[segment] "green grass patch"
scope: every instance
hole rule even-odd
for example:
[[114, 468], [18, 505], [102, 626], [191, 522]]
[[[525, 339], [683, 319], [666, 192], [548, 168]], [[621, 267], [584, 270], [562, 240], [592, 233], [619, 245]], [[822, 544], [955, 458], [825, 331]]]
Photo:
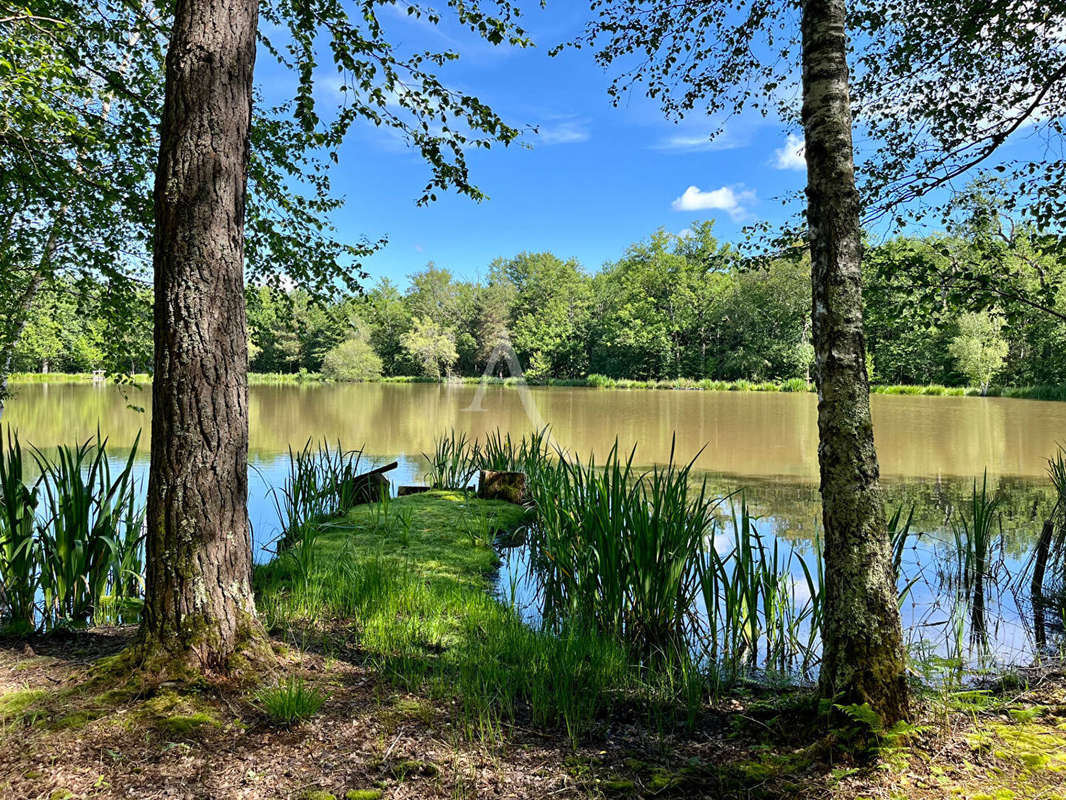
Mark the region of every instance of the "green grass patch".
[[522, 508], [499, 501], [483, 501], [456, 491], [435, 491], [353, 509], [346, 517], [322, 523], [307, 579], [300, 575], [294, 560], [283, 555], [255, 571], [260, 611], [270, 626], [315, 646], [330, 645], [322, 632], [349, 625], [368, 661], [401, 688], [440, 702], [456, 701], [457, 717], [468, 737], [491, 740], [499, 737], [500, 725], [518, 721], [563, 729], [574, 741], [601, 716], [623, 704], [656, 710], [658, 720], [685, 718], [677, 685], [651, 669], [633, 667], [622, 646], [598, 634], [570, 627], [553, 634], [532, 629], [491, 595], [492, 577], [500, 562], [492, 544], [494, 534], [522, 524], [527, 514]]

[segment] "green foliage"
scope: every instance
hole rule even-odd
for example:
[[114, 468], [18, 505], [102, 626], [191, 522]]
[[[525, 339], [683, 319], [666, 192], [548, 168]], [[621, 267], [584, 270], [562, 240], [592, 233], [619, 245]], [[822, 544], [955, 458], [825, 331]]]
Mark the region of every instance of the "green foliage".
[[[319, 373], [332, 350], [331, 369], [350, 359], [369, 368], [353, 374], [372, 374], [378, 356], [383, 376], [481, 376], [498, 346], [513, 347], [529, 382], [638, 388], [805, 391], [811, 389], [808, 267], [805, 258], [744, 259], [714, 239], [710, 223], [701, 223], [683, 238], [660, 232], [630, 248], [623, 258], [590, 278], [576, 263], [541, 252], [494, 262], [485, 283], [461, 281], [433, 264], [411, 277], [412, 287], [405, 295], [384, 279], [365, 296], [321, 304], [305, 291], [278, 292], [262, 286], [247, 292], [252, 371], [276, 374]], [[983, 379], [960, 370], [949, 347], [970, 314], [985, 315], [991, 293], [973, 290], [966, 274], [985, 283], [999, 275], [996, 264], [1007, 264], [1012, 287], [1010, 297], [993, 296], [1002, 325], [994, 344], [1009, 351], [994, 379], [1010, 387], [986, 385], [985, 394], [1052, 399], [1065, 397], [1061, 376], [1066, 373], [1066, 322], [1027, 303], [1034, 296], [1053, 311], [1062, 307], [1056, 293], [1066, 277], [1066, 261], [1042, 249], [1034, 232], [1016, 229], [1009, 245], [968, 223], [946, 236], [895, 239], [869, 248], [865, 253], [864, 287], [868, 364], [875, 364], [875, 391], [893, 394], [978, 394], [965, 384]], [[16, 370], [86, 371], [99, 367], [110, 371], [142, 369], [151, 357], [150, 293], [140, 289], [127, 305], [131, 312], [127, 334], [120, 338], [104, 315], [109, 285], [85, 286], [63, 277], [40, 288], [37, 305], [43, 312], [32, 316], [13, 355]], [[492, 364], [494, 375], [506, 379], [507, 361]], [[350, 338], [370, 343], [368, 348], [345, 344]], [[1054, 292], [1047, 299], [1041, 282]]]
[[411, 357], [420, 363], [423, 375], [430, 378], [439, 379], [443, 372], [448, 374], [458, 357], [455, 346], [454, 334], [429, 318], [423, 317], [415, 320], [412, 329], [401, 336], [401, 344]]
[[1002, 320], [987, 313], [976, 312], [962, 314], [958, 321], [958, 334], [949, 344], [949, 351], [956, 360], [959, 369], [973, 385], [981, 386], [982, 393], [986, 392], [994, 376], [1001, 370], [1009, 349], [1008, 342], [1001, 337], [1003, 324]]
[[382, 360], [373, 350], [369, 342], [362, 338], [349, 338], [329, 351], [323, 359], [322, 372], [323, 376], [333, 380], [350, 382], [372, 380], [380, 377], [382, 372]]
[[291, 725], [314, 716], [326, 701], [326, 695], [315, 687], [310, 686], [301, 678], [290, 676], [286, 681], [280, 682], [274, 686], [262, 689], [256, 695], [256, 700], [270, 718], [278, 724]]

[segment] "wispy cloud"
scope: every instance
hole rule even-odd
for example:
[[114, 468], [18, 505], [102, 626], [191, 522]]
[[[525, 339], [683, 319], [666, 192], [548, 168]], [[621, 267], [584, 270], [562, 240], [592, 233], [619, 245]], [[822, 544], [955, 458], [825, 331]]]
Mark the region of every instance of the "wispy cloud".
[[660, 139], [652, 148], [658, 150], [677, 152], [719, 151], [735, 149], [746, 146], [749, 142], [724, 131], [717, 134], [706, 132], [702, 133], [692, 132], [681, 132]]
[[746, 189], [741, 185], [734, 187], [725, 186], [709, 191], [704, 191], [693, 185], [688, 187], [682, 195], [673, 201], [672, 208], [676, 211], [697, 211], [716, 210], [725, 211], [735, 220], [739, 220], [747, 213], [746, 204], [755, 201], [756, 196], [754, 191]]
[[539, 143], [546, 145], [573, 144], [588, 141], [591, 135], [586, 121], [579, 119], [565, 119], [555, 122], [539, 125], [536, 138]]
[[783, 147], [775, 149], [775, 156], [774, 167], [781, 170], [806, 170], [807, 165], [805, 155], [805, 149], [803, 140], [795, 134], [789, 134]]

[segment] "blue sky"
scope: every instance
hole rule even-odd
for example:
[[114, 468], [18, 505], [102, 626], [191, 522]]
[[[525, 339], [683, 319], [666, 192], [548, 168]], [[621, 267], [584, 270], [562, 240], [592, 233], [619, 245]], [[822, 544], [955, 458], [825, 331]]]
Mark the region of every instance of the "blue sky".
[[[404, 287], [407, 276], [431, 262], [466, 280], [482, 276], [493, 258], [546, 249], [563, 258], [576, 257], [589, 272], [622, 255], [628, 245], [661, 228], [679, 234], [695, 220], [714, 218], [720, 240], [738, 240], [743, 226], [762, 220], [780, 222], [796, 209], [782, 208], [781, 198], [804, 187], [806, 166], [797, 152], [800, 131], [786, 128], [779, 120], [752, 114], [727, 121], [724, 134], [712, 142], [709, 136], [718, 123], [696, 114], [675, 125], [638, 91], [615, 108], [606, 93], [612, 77], [595, 64], [590, 51], [567, 50], [553, 59], [547, 51], [580, 33], [589, 9], [584, 0], [550, 0], [547, 10], [530, 0], [522, 23], [538, 46], [530, 48], [495, 47], [450, 25], [433, 26], [384, 7], [380, 13], [391, 41], [400, 49], [457, 49], [463, 57], [440, 72], [444, 83], [480, 97], [515, 127], [536, 126], [540, 133], [524, 135], [518, 144], [468, 153], [473, 180], [489, 197], [480, 203], [452, 193], [423, 208], [416, 204], [429, 175], [428, 167], [391, 132], [362, 124], [345, 141], [333, 175], [335, 188], [347, 201], [333, 219], [342, 236], [352, 239], [388, 237], [388, 245], [363, 263], [371, 282], [386, 276]], [[268, 100], [281, 100], [294, 80], [261, 52], [257, 74]], [[316, 97], [323, 111], [339, 102], [338, 79], [325, 53], [316, 76]]]
[[[561, 257], [578, 259], [590, 272], [621, 256], [628, 245], [662, 228], [678, 234], [698, 219], [715, 218], [719, 239], [734, 240], [745, 223], [784, 216], [777, 197], [804, 184], [802, 159], [782, 170], [778, 151], [786, 146], [786, 130], [776, 122], [758, 118], [733, 120], [722, 139], [712, 143], [707, 135], [715, 126], [709, 119], [687, 119], [680, 125], [667, 122], [657, 107], [637, 92], [618, 108], [612, 106], [607, 91], [611, 77], [594, 63], [591, 52], [571, 50], [550, 58], [550, 47], [579, 33], [588, 11], [585, 2], [551, 2], [547, 11], [531, 2], [523, 23], [538, 46], [527, 49], [494, 46], [445, 26], [439, 30], [397, 14], [382, 13], [394, 42], [416, 48], [457, 48], [464, 57], [441, 72], [447, 84], [477, 95], [515, 127], [536, 126], [540, 132], [524, 135], [519, 144], [468, 153], [473, 180], [489, 197], [480, 204], [451, 192], [425, 208], [415, 205], [429, 174], [419, 155], [408, 150], [391, 133], [362, 124], [344, 143], [332, 180], [347, 202], [334, 221], [344, 237], [389, 237], [388, 246], [364, 262], [372, 282], [383, 275], [405, 286], [406, 276], [432, 261], [466, 280], [485, 274], [493, 258], [546, 249]], [[268, 93], [292, 82], [261, 52], [257, 77]], [[336, 78], [324, 57], [315, 95], [324, 108], [335, 101]]]

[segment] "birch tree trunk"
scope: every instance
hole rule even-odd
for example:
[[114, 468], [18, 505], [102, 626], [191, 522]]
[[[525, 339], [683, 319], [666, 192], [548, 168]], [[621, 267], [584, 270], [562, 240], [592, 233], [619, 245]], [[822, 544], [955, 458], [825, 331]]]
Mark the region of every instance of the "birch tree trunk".
[[154, 269], [155, 273], [153, 415], [148, 503], [146, 600], [141, 629], [141, 644], [175, 660], [213, 672], [229, 668], [231, 656], [263, 636], [255, 615], [251, 585], [251, 552], [247, 511], [247, 455], [248, 429], [246, 320], [243, 287], [244, 216], [258, 3], [254, 0], [178, 0], [166, 65], [166, 89], [155, 191]]
[[900, 618], [871, 419], [862, 316], [860, 208], [855, 183], [846, 45], [844, 0], [804, 0], [802, 6], [803, 78], [803, 113], [808, 171], [808, 221], [811, 239], [813, 340], [815, 351], [815, 377], [818, 389], [819, 457], [825, 538], [826, 585], [820, 688], [823, 696], [841, 703], [868, 703], [888, 724], [905, 717], [909, 709]]

